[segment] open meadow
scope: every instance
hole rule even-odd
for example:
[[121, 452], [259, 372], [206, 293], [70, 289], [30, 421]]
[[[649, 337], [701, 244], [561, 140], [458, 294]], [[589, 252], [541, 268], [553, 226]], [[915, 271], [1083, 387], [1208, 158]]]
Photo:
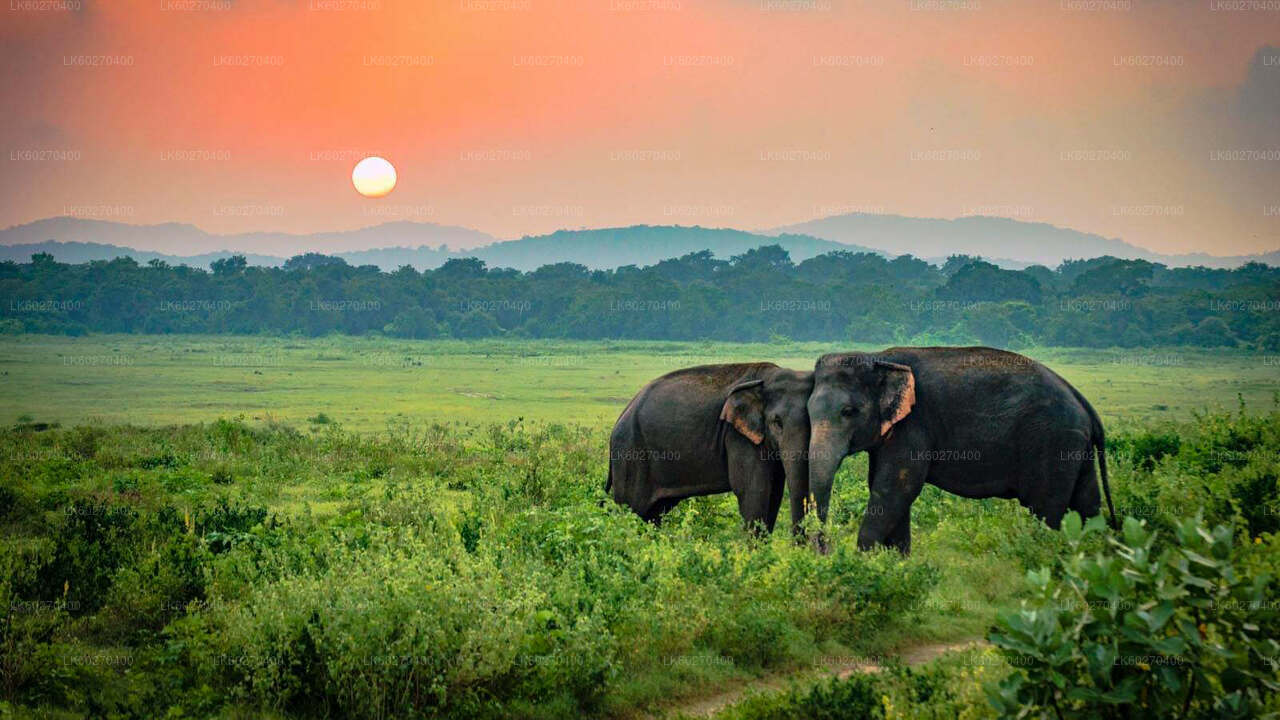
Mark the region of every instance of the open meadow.
[[[316, 339], [259, 337], [98, 335], [83, 337], [25, 335], [0, 337], [0, 421], [15, 422], [20, 417], [72, 425], [95, 421], [143, 425], [182, 424], [243, 416], [248, 421], [270, 421], [306, 428], [319, 414], [351, 431], [379, 431], [390, 422], [476, 424], [521, 418], [608, 429], [631, 397], [648, 381], [674, 369], [702, 364], [761, 360], [806, 370], [822, 352], [879, 349], [883, 346], [824, 343], [753, 344], [709, 342], [579, 341], [420, 341], [338, 336]], [[1188, 418], [1194, 410], [1237, 409], [1241, 397], [1250, 408], [1267, 409], [1280, 382], [1280, 356], [1220, 348], [1117, 349], [1113, 350], [1034, 348], [1021, 351], [1049, 365], [1088, 396], [1109, 426]]]
[[[100, 336], [77, 338], [25, 336], [0, 343], [0, 601], [7, 610], [0, 640], [0, 711], [50, 716], [177, 717], [642, 717], [715, 712], [730, 718], [853, 717], [1012, 717], [1021, 706], [1050, 708], [1055, 674], [1071, 687], [1119, 689], [1074, 695], [1075, 717], [1112, 717], [1140, 697], [1148, 718], [1186, 702], [1190, 717], [1250, 717], [1276, 709], [1277, 607], [1280, 447], [1275, 357], [1231, 351], [1030, 349], [1088, 396], [1107, 423], [1111, 487], [1126, 530], [1108, 539], [1097, 523], [1053, 533], [1012, 501], [963, 499], [928, 487], [913, 508], [913, 554], [858, 552], [854, 539], [867, 501], [865, 454], [847, 460], [835, 483], [828, 556], [793, 542], [783, 527], [763, 540], [746, 535], [729, 494], [685, 501], [656, 529], [604, 499], [608, 433], [620, 409], [645, 382], [673, 368], [708, 362], [766, 359], [800, 369], [836, 345], [620, 342], [446, 341]], [[926, 665], [906, 667], [914, 647], [970, 644]], [[773, 690], [710, 705], [698, 700], [761, 682]], [[883, 672], [819, 679], [873, 663]]]

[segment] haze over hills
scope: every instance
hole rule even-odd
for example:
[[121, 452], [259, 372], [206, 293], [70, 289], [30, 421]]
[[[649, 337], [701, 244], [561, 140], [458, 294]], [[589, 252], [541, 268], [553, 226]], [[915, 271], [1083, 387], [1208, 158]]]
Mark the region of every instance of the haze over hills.
[[186, 223], [168, 223], [152, 225], [136, 225], [105, 220], [60, 216], [35, 221], [0, 230], [0, 245], [35, 244], [51, 240], [112, 245], [182, 257], [225, 252], [286, 257], [307, 252], [332, 254], [381, 248], [432, 246], [446, 245], [454, 249], [465, 249], [488, 245], [498, 241], [497, 237], [466, 228], [411, 221], [392, 221], [353, 230], [304, 234], [273, 232], [257, 232], [233, 234], [213, 234]]
[[873, 249], [793, 234], [770, 236], [733, 229], [677, 226], [640, 226], [585, 230], [563, 230], [547, 235], [527, 237], [500, 243], [459, 254], [485, 260], [490, 266], [529, 269], [556, 262], [575, 262], [593, 269], [600, 269], [632, 265], [651, 265], [662, 260], [708, 249], [722, 260], [761, 246], [776, 244], [788, 251], [793, 261], [798, 262], [832, 251], [877, 252]]
[[978, 255], [1014, 270], [1035, 263], [1056, 267], [1062, 260], [1107, 255], [1148, 260], [1174, 266], [1236, 267], [1252, 260], [1280, 266], [1280, 251], [1260, 255], [1219, 257], [1206, 254], [1164, 255], [1115, 239], [1046, 224], [975, 215], [951, 220], [851, 213], [755, 233], [735, 229], [676, 226], [644, 226], [563, 231], [503, 241], [476, 230], [403, 220], [349, 231], [296, 235], [277, 233], [212, 234], [188, 224], [138, 225], [70, 217], [51, 218], [0, 230], [0, 260], [28, 261], [33, 253], [48, 252], [61, 262], [77, 263], [128, 256], [142, 263], [154, 259], [200, 267], [233, 254], [243, 254], [252, 265], [283, 265], [284, 255], [253, 251], [265, 247], [290, 247], [293, 254], [317, 252], [339, 256], [354, 265], [374, 264], [387, 271], [407, 264], [420, 270], [437, 267], [452, 258], [477, 257], [492, 267], [507, 267], [525, 271], [556, 262], [575, 262], [593, 269], [652, 264], [661, 260], [707, 249], [723, 259], [762, 245], [780, 244], [796, 262], [830, 251], [875, 252], [891, 256], [910, 254], [939, 264], [951, 254]]
[[[625, 228], [557, 232], [550, 235], [499, 242], [475, 249], [454, 251], [444, 247], [394, 247], [346, 252], [326, 253], [342, 258], [352, 265], [374, 265], [389, 271], [407, 264], [420, 270], [438, 267], [450, 259], [473, 257], [483, 260], [491, 267], [501, 267], [527, 271], [552, 263], [575, 262], [596, 270], [631, 265], [651, 265], [661, 260], [710, 249], [717, 257], [727, 258], [764, 245], [779, 244], [798, 262], [834, 250], [876, 252], [867, 248], [855, 247], [810, 237], [793, 235], [767, 236], [737, 230], [663, 226], [635, 226]], [[50, 253], [60, 262], [79, 263], [129, 256], [142, 264], [156, 258], [175, 266], [182, 264], [208, 268], [213, 261], [241, 253], [226, 251], [187, 256], [172, 255], [111, 244], [48, 241], [34, 244], [0, 245], [0, 259], [26, 263], [34, 253]], [[254, 265], [281, 266], [287, 258], [245, 253], [247, 262]]]
[[[339, 256], [352, 265], [372, 264], [389, 271], [408, 264], [420, 270], [437, 267], [452, 258], [477, 257], [492, 267], [505, 267], [528, 271], [550, 263], [573, 262], [600, 269], [631, 265], [651, 265], [661, 260], [707, 249], [725, 259], [763, 245], [778, 244], [787, 249], [795, 262], [836, 250], [875, 252], [870, 249], [809, 237], [792, 235], [768, 236], [739, 230], [676, 226], [634, 226], [622, 228], [559, 231], [552, 234], [491, 243], [468, 249], [453, 249], [445, 244], [408, 246], [371, 246], [366, 249], [335, 251], [303, 246], [298, 252], [313, 251]], [[153, 248], [158, 233], [171, 232], [180, 236], [196, 233], [225, 240], [229, 248], [242, 248], [253, 235], [211, 236], [189, 225], [132, 226], [95, 220], [50, 242], [48, 233], [82, 222], [74, 218], [58, 218], [60, 227], [44, 226], [45, 241], [12, 243], [34, 236], [29, 225], [0, 231], [0, 260], [28, 261], [33, 253], [48, 252], [61, 262], [75, 263], [129, 256], [143, 263], [155, 258], [170, 263], [206, 267], [213, 261], [236, 253], [226, 249], [194, 255], [176, 254], [136, 249], [146, 241]], [[416, 230], [422, 239], [446, 237], [457, 229], [422, 223], [393, 223], [343, 234], [348, 242], [354, 234], [372, 238], [380, 228], [390, 227], [401, 238]], [[259, 254], [245, 254], [251, 264], [273, 266], [284, 264], [285, 257]], [[132, 227], [140, 227], [142, 241], [121, 241]], [[58, 241], [67, 236], [77, 239], [71, 243]], [[172, 236], [165, 241], [165, 247], [173, 247]], [[105, 238], [89, 243], [84, 238]]]
[[54, 256], [55, 260], [62, 263], [75, 264], [112, 259], [123, 256], [130, 257], [142, 264], [155, 260], [160, 260], [173, 265], [185, 264], [194, 267], [208, 268], [213, 261], [239, 254], [244, 256], [250, 265], [275, 266], [282, 265], [285, 259], [274, 256], [224, 251], [191, 255], [174, 255], [153, 251], [135, 249], [131, 247], [91, 242], [77, 242], [46, 241], [37, 243], [13, 245], [0, 245], [0, 261], [29, 262], [33, 254], [46, 253]]
[[837, 242], [870, 246], [892, 255], [908, 253], [926, 259], [944, 258], [953, 254], [975, 255], [1012, 265], [1039, 264], [1054, 267], [1066, 259], [1092, 258], [1107, 255], [1127, 259], [1142, 259], [1171, 266], [1203, 265], [1209, 267], [1231, 268], [1256, 260], [1271, 265], [1280, 264], [1280, 251], [1248, 256], [1213, 256], [1206, 253], [1175, 255], [1157, 253], [1121, 240], [1042, 223], [987, 216], [966, 216], [953, 219], [919, 218], [885, 214], [850, 213], [765, 230], [765, 234], [800, 233]]

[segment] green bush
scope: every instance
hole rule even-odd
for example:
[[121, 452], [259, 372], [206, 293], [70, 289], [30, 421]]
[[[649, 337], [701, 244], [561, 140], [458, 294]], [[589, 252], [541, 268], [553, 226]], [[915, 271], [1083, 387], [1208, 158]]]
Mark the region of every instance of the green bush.
[[256, 588], [244, 604], [216, 603], [209, 613], [186, 619], [179, 633], [200, 676], [218, 679], [236, 698], [283, 711], [314, 715], [326, 706], [346, 717], [382, 717], [414, 712], [466, 716], [482, 713], [498, 714], [503, 703], [543, 700], [558, 708], [591, 707], [613, 670], [613, 640], [598, 613], [568, 613], [547, 594], [542, 578], [472, 559], [448, 535], [407, 530], [375, 531], [367, 549], [337, 550], [326, 573], [290, 577]]
[[784, 693], [752, 696], [720, 715], [723, 720], [872, 720], [885, 717], [877, 678], [872, 675], [856, 673], [843, 680], [833, 679], [804, 688], [793, 688]]
[[989, 699], [1004, 717], [1111, 718], [1151, 717], [1235, 718], [1260, 717], [1276, 710], [1280, 684], [1274, 661], [1280, 651], [1273, 632], [1276, 625], [1266, 592], [1268, 579], [1265, 575], [1249, 577], [1236, 567], [1241, 555], [1230, 528], [1221, 524], [1209, 530], [1199, 517], [1178, 523], [1176, 543], [1157, 554], [1153, 552], [1156, 536], [1134, 518], [1125, 519], [1122, 538], [1107, 538], [1108, 551], [1089, 554], [1079, 550], [1086, 537], [1106, 533], [1104, 521], [1096, 517], [1086, 525], [1072, 512], [1063, 522], [1063, 533], [1074, 552], [1055, 579], [1047, 569], [1027, 575], [1035, 595], [1023, 609], [1002, 612], [990, 637], [1015, 670], [1003, 680], [989, 687]]
[[31, 590], [34, 597], [44, 601], [64, 600], [76, 615], [98, 610], [106, 600], [105, 591], [110, 586], [113, 574], [128, 559], [136, 541], [135, 528], [139, 513], [131, 507], [106, 501], [77, 499], [62, 509], [62, 514], [52, 533], [54, 552], [48, 563], [43, 565], [35, 579], [37, 586]]
[[66, 620], [66, 602], [62, 599], [46, 601], [33, 599], [37, 570], [48, 562], [53, 550], [50, 540], [0, 539], [0, 653], [0, 688], [6, 701], [14, 702], [29, 684], [48, 673], [48, 660], [43, 651]]
[[1111, 452], [1124, 456], [1128, 456], [1135, 467], [1148, 471], [1152, 471], [1163, 458], [1177, 455], [1181, 447], [1181, 438], [1176, 432], [1166, 429], [1140, 432], [1136, 434], [1118, 437], [1109, 442]]

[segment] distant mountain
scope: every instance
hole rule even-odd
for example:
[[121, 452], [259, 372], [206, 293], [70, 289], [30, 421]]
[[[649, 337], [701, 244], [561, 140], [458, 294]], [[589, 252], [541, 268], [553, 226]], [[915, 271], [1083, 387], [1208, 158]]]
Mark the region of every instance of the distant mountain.
[[146, 263], [154, 259], [159, 259], [171, 265], [185, 264], [194, 267], [208, 268], [213, 261], [237, 254], [243, 254], [251, 265], [274, 266], [282, 265], [286, 259], [272, 256], [225, 251], [186, 256], [171, 255], [164, 253], [142, 250], [111, 244], [98, 243], [45, 241], [37, 243], [14, 245], [0, 245], [0, 261], [29, 262], [33, 254], [50, 253], [59, 262], [77, 264], [101, 260], [108, 260], [127, 255], [140, 263]]
[[662, 260], [708, 249], [722, 260], [764, 245], [778, 244], [789, 252], [793, 261], [798, 262], [831, 251], [877, 252], [869, 249], [796, 234], [771, 236], [730, 229], [677, 226], [640, 226], [587, 230], [562, 230], [548, 235], [524, 237], [518, 240], [501, 242], [460, 255], [477, 257], [493, 267], [510, 267], [525, 270], [556, 262], [575, 262], [596, 270], [627, 265], [651, 265]]
[[942, 258], [954, 254], [977, 255], [1010, 267], [1028, 264], [1042, 264], [1053, 268], [1066, 259], [1090, 258], [1107, 255], [1128, 259], [1143, 259], [1171, 266], [1199, 265], [1228, 268], [1254, 261], [1280, 266], [1280, 251], [1257, 255], [1237, 256], [1214, 256], [1203, 253], [1180, 255], [1160, 254], [1117, 239], [1046, 224], [983, 216], [967, 216], [954, 219], [918, 218], [895, 215], [854, 213], [824, 218], [768, 230], [765, 234], [800, 233], [836, 242], [869, 246], [891, 255], [910, 254], [924, 258]]
[[378, 248], [417, 248], [425, 246], [465, 249], [492, 244], [499, 239], [488, 234], [466, 228], [408, 221], [395, 221], [353, 230], [304, 234], [259, 232], [232, 234], [213, 234], [189, 224], [171, 223], [152, 225], [135, 225], [110, 221], [62, 216], [44, 219], [0, 230], [0, 245], [29, 245], [51, 240], [121, 246], [183, 257], [226, 251], [238, 254], [254, 254], [286, 257], [307, 252], [337, 253], [366, 251]]
[[408, 264], [419, 271], [438, 267], [451, 258], [475, 255], [475, 251], [451, 251], [445, 246], [434, 248], [423, 246], [418, 248], [404, 247], [387, 247], [348, 252], [331, 253], [342, 258], [352, 265], [376, 265], [383, 270], [391, 271]]
[[[979, 255], [1006, 268], [1019, 269], [1035, 263], [1056, 267], [1063, 259], [1111, 256], [1151, 260], [1171, 266], [1236, 267], [1252, 260], [1280, 267], [1280, 251], [1259, 255], [1220, 257], [1205, 254], [1163, 255], [1111, 238], [1045, 224], [978, 216], [949, 220], [851, 213], [761, 232], [684, 226], [639, 226], [586, 230], [565, 230], [503, 242], [475, 230], [417, 222], [393, 222], [350, 231], [296, 235], [277, 233], [212, 234], [186, 224], [137, 225], [67, 217], [51, 218], [0, 230], [0, 259], [27, 262], [32, 254], [46, 251], [62, 262], [79, 263], [127, 255], [143, 263], [152, 259], [201, 267], [232, 254], [244, 254], [252, 265], [279, 266], [289, 256], [311, 251], [335, 255], [354, 265], [376, 265], [387, 271], [407, 264], [420, 270], [437, 267], [452, 258], [477, 257], [491, 266], [531, 270], [550, 263], [575, 262], [594, 269], [653, 264], [661, 260], [708, 249], [722, 260], [763, 245], [780, 244], [796, 263], [830, 251], [874, 252], [890, 256], [910, 254], [939, 265], [951, 254]], [[283, 252], [261, 248], [287, 248]]]
[[[319, 246], [305, 249], [335, 255], [354, 265], [374, 264], [387, 271], [408, 264], [420, 270], [437, 267], [452, 258], [477, 257], [491, 266], [531, 270], [550, 263], [576, 262], [597, 270], [625, 265], [651, 265], [661, 260], [707, 249], [724, 259], [763, 245], [778, 244], [788, 250], [795, 262], [835, 250], [875, 252], [867, 249], [800, 235], [767, 236], [738, 230], [674, 226], [637, 226], [621, 228], [565, 231], [490, 244], [462, 251], [445, 248], [389, 246], [338, 252]], [[185, 224], [136, 226], [102, 221], [82, 221], [71, 217], [47, 220], [40, 231], [32, 230], [33, 223], [0, 231], [0, 260], [28, 261], [33, 253], [48, 252], [61, 262], [78, 263], [128, 256], [143, 263], [155, 258], [174, 264], [208, 267], [213, 260], [242, 253], [252, 265], [281, 266], [285, 257], [235, 252], [225, 249], [191, 256], [135, 249], [138, 245], [155, 247], [156, 235], [164, 234], [170, 247], [173, 237], [199, 234], [205, 238], [234, 239], [235, 247], [243, 247], [243, 239], [257, 235], [216, 236]], [[348, 233], [325, 233], [324, 237], [359, 234], [372, 245], [382, 238], [376, 232], [389, 228], [389, 239], [408, 231], [406, 225], [441, 233], [441, 226], [412, 223], [391, 223]], [[21, 242], [38, 232], [47, 235], [65, 230], [67, 234], [35, 242]], [[82, 241], [83, 237], [110, 238], [118, 242]]]

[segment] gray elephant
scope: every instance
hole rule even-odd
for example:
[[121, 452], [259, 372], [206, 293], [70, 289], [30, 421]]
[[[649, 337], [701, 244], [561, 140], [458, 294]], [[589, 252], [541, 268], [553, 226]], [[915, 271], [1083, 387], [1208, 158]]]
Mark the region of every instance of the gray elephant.
[[794, 530], [803, 516], [809, 476], [807, 453], [810, 431], [805, 407], [812, 385], [812, 372], [791, 370], [768, 363], [699, 366], [675, 371], [650, 382], [632, 399], [615, 424], [610, 439], [609, 475], [605, 488], [617, 503], [627, 506], [643, 518], [655, 523], [683, 498], [733, 491], [743, 520], [750, 527], [772, 531], [781, 505], [784, 485], [789, 489]]
[[910, 546], [909, 509], [926, 482], [965, 498], [1014, 498], [1056, 530], [1068, 509], [1087, 517], [1098, 514], [1101, 497], [1092, 459], [1098, 457], [1103, 491], [1115, 525], [1105, 463], [1103, 426], [1092, 406], [1075, 388], [1042, 364], [1014, 353], [983, 347], [893, 348], [875, 353], [826, 354], [817, 361], [808, 409], [811, 424], [810, 483], [820, 520], [826, 520], [834, 475], [846, 455], [868, 450], [870, 499], [857, 537], [860, 549], [884, 544], [908, 553]]

